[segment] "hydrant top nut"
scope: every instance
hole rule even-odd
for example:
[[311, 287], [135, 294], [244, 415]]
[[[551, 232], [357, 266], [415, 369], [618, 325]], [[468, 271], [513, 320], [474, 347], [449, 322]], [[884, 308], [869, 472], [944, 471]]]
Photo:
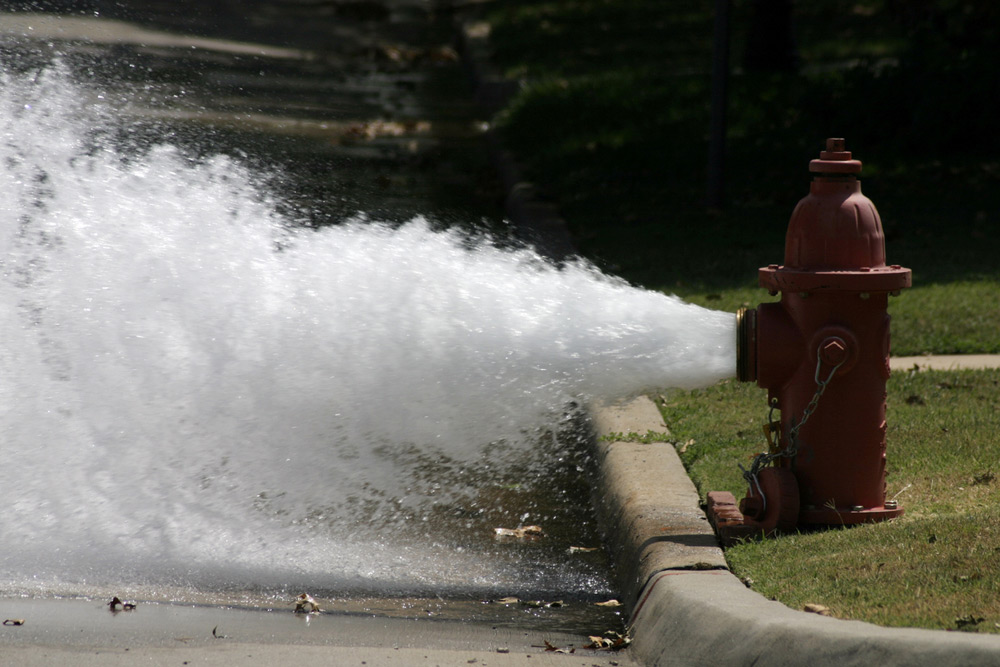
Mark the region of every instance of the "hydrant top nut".
[[820, 159], [810, 160], [809, 172], [824, 174], [856, 174], [862, 171], [862, 163], [858, 160], [853, 160], [851, 152], [846, 150], [846, 144], [844, 138], [828, 138], [826, 144], [826, 150], [820, 151]]

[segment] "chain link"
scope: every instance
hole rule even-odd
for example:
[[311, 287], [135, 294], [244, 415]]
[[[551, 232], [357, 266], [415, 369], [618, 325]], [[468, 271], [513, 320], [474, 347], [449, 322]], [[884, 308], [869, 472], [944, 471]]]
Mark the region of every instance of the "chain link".
[[815, 411], [819, 401], [829, 383], [844, 362], [842, 361], [834, 366], [825, 380], [819, 380], [822, 363], [822, 359], [818, 351], [817, 356], [817, 363], [814, 375], [814, 378], [817, 388], [810, 402], [803, 411], [802, 416], [798, 424], [792, 426], [789, 430], [789, 446], [792, 450], [792, 455], [797, 454], [798, 444], [798, 433], [801, 428]]
[[[754, 459], [749, 470], [738, 464], [741, 471], [751, 490], [756, 487], [763, 503], [763, 507], [766, 512], [766, 499], [759, 484], [758, 475], [762, 469], [778, 458], [792, 458], [798, 453], [799, 445], [798, 435], [800, 430], [816, 410], [820, 399], [837, 371], [844, 362], [834, 365], [825, 380], [820, 380], [820, 373], [822, 365], [822, 358], [819, 350], [817, 350], [817, 360], [814, 378], [817, 387], [811, 400], [804, 410], [800, 420], [789, 428], [788, 442], [783, 450], [778, 450], [781, 440], [780, 425], [773, 420], [773, 414], [778, 405], [776, 397], [771, 400], [767, 424], [764, 428], [767, 435], [770, 447], [768, 452], [758, 454]], [[777, 441], [771, 440], [771, 434], [778, 433]]]

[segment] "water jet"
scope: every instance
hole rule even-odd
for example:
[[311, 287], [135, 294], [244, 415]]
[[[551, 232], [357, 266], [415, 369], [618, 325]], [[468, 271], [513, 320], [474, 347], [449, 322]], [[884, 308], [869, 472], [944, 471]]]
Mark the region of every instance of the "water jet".
[[[581, 261], [553, 266], [528, 249], [512, 247], [417, 216], [404, 224], [383, 222], [361, 213], [319, 228], [298, 219], [250, 165], [206, 150], [193, 154], [167, 141], [137, 148], [117, 140], [120, 123], [113, 96], [89, 89], [58, 65], [21, 74], [4, 73], [0, 97], [4, 209], [0, 218], [4, 342], [0, 362], [4, 464], [0, 470], [0, 529], [7, 545], [0, 559], [0, 583], [7, 592], [78, 593], [112, 584], [216, 590], [281, 589], [448, 591], [609, 590], [602, 574], [557, 555], [499, 548], [492, 540], [493, 525], [479, 525], [522, 488], [541, 488], [560, 458], [573, 467], [571, 452], [550, 435], [566, 417], [566, 405], [667, 386], [696, 387], [729, 376], [734, 365], [734, 318], [628, 285]], [[485, 543], [469, 536], [481, 528], [490, 534]], [[566, 497], [561, 505], [579, 507], [581, 499]]]

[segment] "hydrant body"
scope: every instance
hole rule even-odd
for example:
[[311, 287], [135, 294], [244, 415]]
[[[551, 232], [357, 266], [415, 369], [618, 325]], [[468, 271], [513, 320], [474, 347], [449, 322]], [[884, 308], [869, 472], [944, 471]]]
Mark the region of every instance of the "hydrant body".
[[[772, 414], [780, 410], [780, 419], [773, 422], [771, 451], [761, 459], [778, 470], [755, 467], [747, 472], [749, 488], [741, 516], [718, 491], [709, 494], [709, 514], [723, 538], [789, 528], [801, 524], [851, 524], [892, 518], [903, 512], [894, 502], [886, 502], [886, 384], [889, 374], [890, 333], [887, 297], [912, 284], [910, 270], [897, 265], [886, 265], [883, 226], [873, 203], [862, 194], [856, 175], [862, 166], [844, 148], [843, 139], [830, 139], [820, 157], [809, 164], [814, 177], [809, 194], [797, 204], [788, 225], [784, 263], [759, 269], [759, 283], [772, 294], [782, 293], [780, 302], [761, 304], [757, 309], [741, 311], [738, 317], [738, 377], [767, 389]], [[792, 497], [797, 486], [797, 507], [776, 507], [783, 496]]]

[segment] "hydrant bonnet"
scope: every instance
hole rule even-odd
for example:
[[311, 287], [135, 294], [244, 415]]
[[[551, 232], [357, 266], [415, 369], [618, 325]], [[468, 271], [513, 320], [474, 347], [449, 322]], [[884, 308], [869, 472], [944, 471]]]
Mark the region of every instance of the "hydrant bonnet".
[[887, 266], [882, 223], [874, 204], [863, 194], [856, 176], [861, 170], [862, 163], [845, 150], [843, 139], [829, 139], [820, 159], [810, 161], [810, 170], [815, 176], [810, 185], [810, 193], [797, 203], [787, 227], [784, 266], [771, 265], [760, 270], [760, 284], [773, 293], [788, 291], [807, 293], [816, 290], [833, 290], [894, 292], [910, 286], [912, 272], [897, 265]]

